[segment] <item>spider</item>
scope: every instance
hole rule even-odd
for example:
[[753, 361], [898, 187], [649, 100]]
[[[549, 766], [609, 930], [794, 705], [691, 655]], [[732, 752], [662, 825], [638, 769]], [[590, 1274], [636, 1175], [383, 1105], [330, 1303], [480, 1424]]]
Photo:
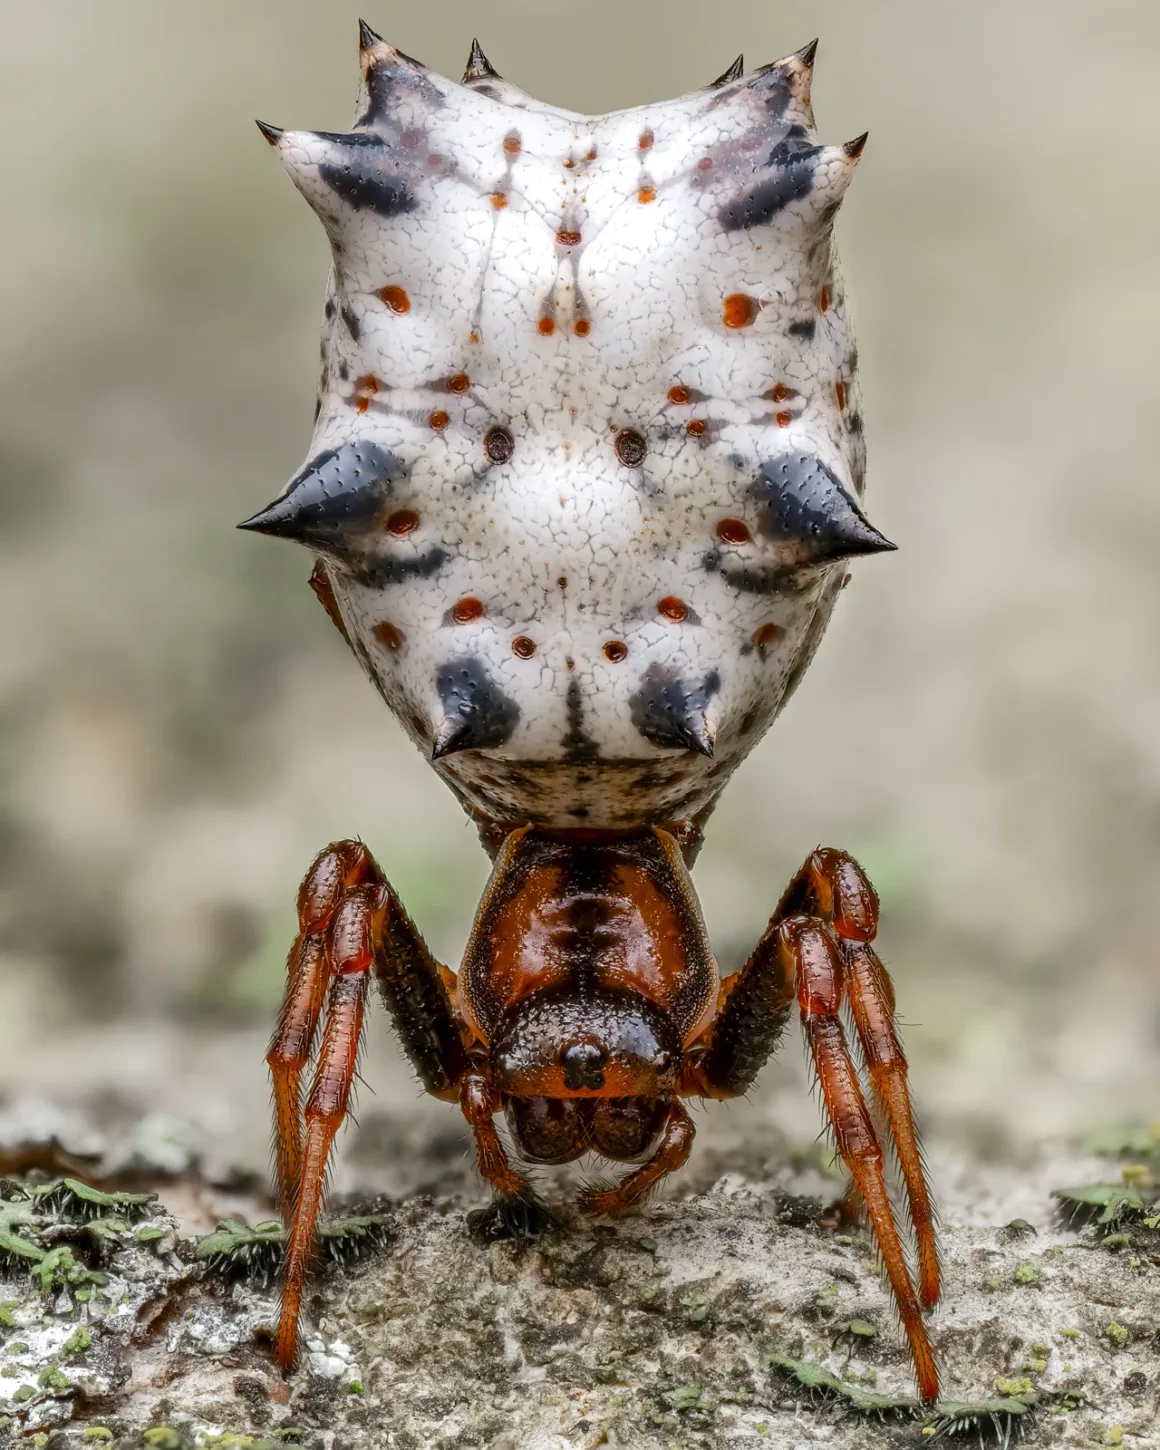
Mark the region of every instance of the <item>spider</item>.
[[[268, 1058], [274, 1081], [278, 1191], [289, 1234], [276, 1353], [291, 1367], [330, 1150], [347, 1109], [372, 977], [425, 1090], [461, 1107], [494, 1199], [477, 1226], [484, 1237], [535, 1236], [549, 1220], [525, 1173], [513, 1165], [495, 1124], [502, 1112], [522, 1161], [562, 1164], [590, 1151], [633, 1166], [619, 1182], [583, 1193], [587, 1213], [627, 1212], [688, 1158], [694, 1134], [685, 1099], [733, 1097], [750, 1089], [796, 1005], [835, 1138], [878, 1244], [926, 1401], [939, 1386], [923, 1315], [940, 1297], [934, 1218], [913, 1120], [890, 980], [874, 951], [878, 898], [856, 861], [838, 850], [815, 850], [792, 880], [746, 966], [722, 983], [688, 873], [718, 794], [800, 683], [843, 587], [850, 558], [893, 548], [862, 512], [865, 455], [857, 365], [831, 229], [867, 139], [818, 145], [809, 98], [815, 45], [747, 74], [740, 60], [709, 86], [678, 99], [593, 118], [550, 109], [501, 78], [476, 44], [458, 86], [397, 51], [363, 24], [358, 118], [352, 133], [261, 130], [327, 228], [334, 256], [324, 315], [322, 377], [311, 453], [282, 496], [242, 526], [309, 546], [317, 597], [404, 729], [477, 823], [495, 866], [457, 974], [436, 962], [364, 845], [343, 840], [322, 851], [302, 884], [285, 1000]], [[859, 1061], [899, 1164], [916, 1248], [913, 1279], [886, 1186], [882, 1149], [859, 1077]], [[856, 1030], [853, 1052], [840, 1023], [844, 1004]]]
[[[921, 1397], [937, 1399], [938, 1375], [922, 1314], [940, 1298], [940, 1276], [933, 1212], [907, 1087], [907, 1064], [895, 1029], [893, 984], [872, 946], [878, 922], [878, 896], [856, 861], [842, 850], [816, 849], [795, 875], [743, 969], [721, 982], [687, 867], [701, 840], [696, 828], [684, 824], [614, 832], [517, 828], [503, 836], [458, 974], [437, 963], [364, 844], [336, 842], [320, 853], [302, 884], [286, 996], [267, 1058], [274, 1084], [278, 1191], [289, 1229], [276, 1353], [284, 1367], [295, 1363], [303, 1289], [312, 1253], [330, 1149], [348, 1108], [371, 978], [377, 983], [404, 1051], [427, 1093], [458, 1104], [474, 1136], [479, 1171], [495, 1192], [479, 1227], [485, 1238], [534, 1237], [552, 1222], [526, 1175], [513, 1166], [494, 1124], [501, 1111], [523, 1158], [541, 1164], [564, 1164], [591, 1150], [615, 1162], [638, 1163], [616, 1184], [584, 1191], [580, 1207], [589, 1214], [626, 1213], [689, 1157], [695, 1130], [683, 1097], [728, 1098], [747, 1093], [775, 1048], [796, 1005], [834, 1138], [869, 1220], [912, 1352]], [[899, 1161], [917, 1248], [917, 1285], [912, 1282], [887, 1188], [882, 1151], [839, 1014], [848, 1005], [861, 1056]], [[316, 1044], [313, 1080], [301, 1111], [302, 1078]]]

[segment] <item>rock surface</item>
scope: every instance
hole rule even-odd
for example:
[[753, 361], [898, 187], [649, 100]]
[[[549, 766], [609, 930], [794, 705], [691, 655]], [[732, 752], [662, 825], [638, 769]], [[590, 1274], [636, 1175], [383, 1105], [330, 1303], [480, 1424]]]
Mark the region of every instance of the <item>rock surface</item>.
[[[579, 1446], [704, 1447], [920, 1445], [944, 1435], [956, 1442], [1142, 1446], [1160, 1443], [1160, 1219], [1149, 1227], [1154, 1161], [1128, 1167], [1106, 1223], [1061, 1225], [1050, 1192], [1062, 1185], [1121, 1181], [1124, 1164], [1061, 1150], [1028, 1164], [937, 1164], [944, 1187], [946, 1298], [933, 1323], [946, 1400], [934, 1416], [913, 1404], [908, 1357], [864, 1234], [835, 1226], [823, 1207], [836, 1193], [815, 1150], [783, 1151], [766, 1161], [738, 1145], [704, 1154], [690, 1177], [640, 1215], [618, 1222], [581, 1222], [568, 1210], [564, 1183], [550, 1185], [561, 1231], [528, 1248], [474, 1243], [464, 1214], [482, 1201], [455, 1143], [425, 1142], [431, 1191], [335, 1209], [328, 1259], [308, 1299], [304, 1366], [287, 1382], [273, 1368], [266, 1335], [277, 1306], [269, 1276], [280, 1253], [276, 1228], [247, 1233], [236, 1219], [268, 1216], [258, 1193], [206, 1183], [192, 1167], [160, 1179], [156, 1202], [4, 1179], [0, 1220], [0, 1440], [57, 1450], [104, 1443], [127, 1447], [274, 1447], [533, 1450]], [[184, 1232], [198, 1202], [201, 1216], [232, 1207], [235, 1223], [211, 1237]]]

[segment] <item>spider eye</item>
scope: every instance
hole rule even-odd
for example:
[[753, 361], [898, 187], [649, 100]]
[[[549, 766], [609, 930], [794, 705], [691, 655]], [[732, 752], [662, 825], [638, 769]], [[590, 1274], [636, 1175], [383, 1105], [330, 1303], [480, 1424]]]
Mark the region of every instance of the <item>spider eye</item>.
[[600, 1089], [604, 1084], [604, 1069], [608, 1054], [605, 1048], [592, 1042], [580, 1042], [568, 1045], [560, 1052], [559, 1059], [563, 1072], [565, 1086], [573, 1090], [581, 1088]]

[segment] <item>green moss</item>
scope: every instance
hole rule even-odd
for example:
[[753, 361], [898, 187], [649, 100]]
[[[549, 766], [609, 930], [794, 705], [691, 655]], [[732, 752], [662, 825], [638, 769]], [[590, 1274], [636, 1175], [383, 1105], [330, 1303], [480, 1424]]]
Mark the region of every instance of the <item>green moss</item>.
[[50, 1366], [40, 1373], [37, 1381], [38, 1387], [59, 1390], [65, 1390], [69, 1388], [71, 1383], [66, 1375], [56, 1366]]
[[5, 1221], [5, 1216], [0, 1215], [0, 1263], [6, 1262], [13, 1265], [22, 1261], [26, 1263], [37, 1263], [43, 1256], [43, 1252], [34, 1242], [14, 1232], [11, 1226], [12, 1220]]
[[665, 1396], [671, 1407], [679, 1412], [700, 1408], [702, 1404], [702, 1387], [694, 1382], [680, 1386]]
[[1043, 1279], [1042, 1271], [1030, 1262], [1024, 1261], [1017, 1266], [1012, 1275], [1014, 1282], [1021, 1285], [1033, 1285], [1041, 1283]]
[[1030, 1378], [1019, 1378], [997, 1377], [994, 1382], [995, 1389], [999, 1395], [1005, 1398], [1014, 1398], [1025, 1399], [1034, 1393]]
[[1143, 1217], [1147, 1208], [1137, 1187], [1122, 1183], [1099, 1183], [1052, 1190], [1051, 1197], [1060, 1203], [1062, 1211], [1071, 1217], [1082, 1217], [1093, 1220], [1099, 1226], [1118, 1223], [1126, 1219]]
[[20, 1303], [17, 1299], [0, 1301], [0, 1327], [15, 1327], [14, 1311], [20, 1307]]
[[145, 1430], [142, 1437], [151, 1450], [192, 1450], [190, 1443], [187, 1439], [173, 1428], [166, 1426], [155, 1426]]
[[853, 1336], [869, 1339], [876, 1337], [877, 1331], [875, 1324], [863, 1319], [855, 1318], [849, 1323], [848, 1332]]
[[13, 1402], [18, 1403], [24, 1403], [33, 1398], [37, 1392], [36, 1387], [28, 1384], [23, 1384], [17, 1388], [12, 1397]]
[[[240, 1220], [228, 1219], [220, 1223], [214, 1232], [198, 1240], [195, 1252], [208, 1271], [221, 1276], [269, 1282], [279, 1269], [285, 1252], [286, 1230], [279, 1220], [267, 1220], [251, 1226]], [[341, 1263], [385, 1244], [390, 1235], [390, 1219], [382, 1215], [347, 1216], [319, 1228], [319, 1238], [323, 1256], [331, 1262]]]
[[1116, 1424], [1108, 1427], [1103, 1436], [1103, 1445], [1115, 1447], [1122, 1445], [1124, 1432], [1123, 1426]]
[[81, 1438], [84, 1443], [104, 1443], [111, 1442], [114, 1437], [112, 1431], [102, 1425], [94, 1425], [84, 1428]]
[[1004, 1397], [992, 1400], [970, 1401], [941, 1400], [935, 1405], [931, 1420], [923, 1427], [923, 1434], [938, 1439], [971, 1436], [981, 1444], [994, 1443], [1004, 1447], [1011, 1445], [1018, 1436], [1021, 1425], [1034, 1407], [1034, 1394], [1028, 1397]]
[[139, 1218], [145, 1215], [157, 1198], [157, 1194], [107, 1193], [73, 1178], [66, 1177], [52, 1183], [33, 1187], [31, 1197], [39, 1212], [52, 1212], [75, 1219], [96, 1220], [109, 1216], [125, 1219]]
[[62, 1347], [62, 1353], [66, 1355], [74, 1355], [83, 1353], [91, 1347], [92, 1341], [90, 1332], [85, 1325], [78, 1325], [72, 1334]]
[[1104, 1333], [1108, 1340], [1118, 1348], [1127, 1343], [1130, 1336], [1127, 1329], [1113, 1320], [1105, 1328]]
[[46, 1294], [68, 1287], [80, 1290], [106, 1286], [108, 1282], [107, 1276], [101, 1272], [89, 1269], [87, 1265], [76, 1259], [68, 1245], [61, 1245], [41, 1254], [39, 1260], [31, 1269], [32, 1276], [39, 1279], [41, 1291]]
[[882, 1416], [889, 1415], [910, 1415], [918, 1412], [918, 1401], [905, 1397], [891, 1397], [875, 1394], [843, 1381], [821, 1366], [776, 1354], [769, 1357], [767, 1362], [795, 1380], [798, 1384], [812, 1393], [835, 1397], [861, 1413]]

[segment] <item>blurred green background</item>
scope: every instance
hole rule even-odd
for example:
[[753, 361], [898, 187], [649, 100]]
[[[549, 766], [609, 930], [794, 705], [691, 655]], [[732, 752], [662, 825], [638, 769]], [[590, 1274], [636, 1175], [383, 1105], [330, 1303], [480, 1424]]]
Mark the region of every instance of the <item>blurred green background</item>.
[[[895, 974], [921, 1101], [936, 1132], [1017, 1135], [1159, 1112], [1160, 988], [1154, 920], [1160, 885], [1160, 502], [1154, 455], [1160, 280], [1157, 269], [1160, 13], [1154, 5], [1046, 0], [973, 4], [652, 0], [451, 0], [425, 6], [363, 0], [367, 20], [397, 46], [458, 78], [474, 33], [502, 73], [540, 98], [597, 112], [702, 86], [743, 50], [752, 66], [822, 37], [813, 98], [824, 138], [872, 137], [838, 229], [861, 345], [870, 454], [870, 513], [900, 553], [861, 564], [805, 686], [723, 799], [696, 874], [725, 966], [742, 960], [796, 864], [819, 840], [853, 848], [876, 876], [886, 903], [883, 949]], [[298, 876], [328, 838], [364, 836], [440, 954], [455, 962], [488, 868], [472, 828], [387, 714], [308, 590], [305, 552], [233, 531], [298, 468], [309, 439], [327, 248], [251, 120], [342, 130], [353, 114], [358, 6], [345, 0], [58, 1], [51, 7], [5, 0], [2, 69], [6, 218], [0, 237], [0, 599], [0, 1095], [142, 1103], [192, 1115], [244, 1155], [265, 1155], [264, 1039], [275, 1010]], [[367, 1073], [380, 1114], [425, 1113], [379, 1018]], [[800, 1100], [797, 1045], [770, 1071], [766, 1105]]]

